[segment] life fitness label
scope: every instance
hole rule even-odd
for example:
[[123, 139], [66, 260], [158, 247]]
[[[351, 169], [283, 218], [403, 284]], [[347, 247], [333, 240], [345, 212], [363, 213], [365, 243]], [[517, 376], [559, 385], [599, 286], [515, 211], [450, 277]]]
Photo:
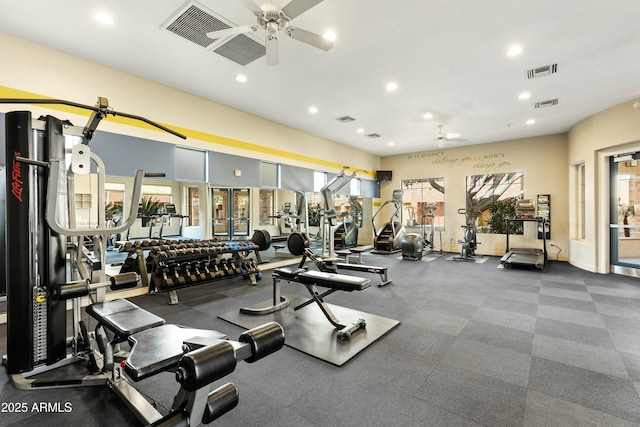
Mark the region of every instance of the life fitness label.
[[23, 184], [21, 166], [20, 162], [16, 161], [15, 157], [21, 157], [21, 153], [18, 151], [14, 151], [14, 158], [12, 165], [11, 174], [11, 193], [19, 202], [23, 201], [22, 195], [23, 191]]
[[69, 413], [73, 411], [73, 407], [71, 402], [35, 402], [31, 403], [21, 402], [2, 402], [0, 406], [0, 413]]

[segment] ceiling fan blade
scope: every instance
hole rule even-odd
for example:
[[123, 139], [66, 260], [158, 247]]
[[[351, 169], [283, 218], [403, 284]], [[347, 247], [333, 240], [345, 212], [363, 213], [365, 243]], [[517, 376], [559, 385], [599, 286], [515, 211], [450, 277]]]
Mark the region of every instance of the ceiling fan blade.
[[282, 10], [287, 17], [291, 19], [296, 17], [318, 4], [324, 0], [293, 0], [285, 6]]
[[256, 30], [258, 26], [252, 25], [247, 25], [245, 26], [234, 27], [226, 29], [210, 32], [206, 34], [208, 38], [215, 39], [221, 39], [236, 35], [245, 33]]
[[333, 46], [333, 41], [324, 38], [324, 37], [300, 28], [294, 27], [288, 27], [286, 30], [286, 34], [292, 38], [317, 48], [325, 51], [329, 51]]
[[255, 3], [251, 0], [237, 0], [241, 3], [255, 15], [259, 15], [259, 14], [263, 13], [262, 9]]
[[266, 40], [266, 55], [267, 65], [274, 65], [278, 64], [279, 60], [278, 36], [269, 35]]

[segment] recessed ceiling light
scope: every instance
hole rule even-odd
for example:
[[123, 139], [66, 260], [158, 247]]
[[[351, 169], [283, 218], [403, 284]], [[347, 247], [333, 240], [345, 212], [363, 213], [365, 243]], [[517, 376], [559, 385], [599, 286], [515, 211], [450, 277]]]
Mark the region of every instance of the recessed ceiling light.
[[429, 120], [427, 119], [431, 119], [433, 118], [433, 114], [428, 112], [423, 115], [423, 118]]
[[396, 144], [392, 141], [390, 141], [389, 143], [388, 141], [388, 146], [393, 146]]
[[310, 106], [308, 110], [308, 112], [312, 114], [316, 114], [319, 111], [317, 107], [315, 106]]
[[398, 89], [398, 87], [397, 83], [396, 83], [392, 81], [392, 82], [387, 83], [386, 88], [386, 90], [390, 92], [394, 91]]
[[519, 95], [518, 94], [518, 99], [521, 100], [525, 100], [529, 98], [530, 98], [531, 94], [527, 92], [524, 92]]
[[364, 133], [364, 129], [362, 128], [358, 128], [357, 131], [357, 133]]
[[528, 125], [532, 125], [536, 123], [537, 122], [533, 119], [530, 119], [526, 121], [527, 126]]
[[105, 12], [99, 12], [95, 14], [95, 19], [100, 22], [107, 25], [112, 25], [114, 22], [113, 18], [108, 14]]
[[243, 74], [239, 74], [235, 77], [236, 81], [237, 81], [242, 83], [247, 82], [247, 77]]
[[336, 35], [334, 32], [330, 31], [323, 33], [322, 37], [327, 40], [334, 41], [336, 40]]
[[508, 49], [507, 54], [508, 56], [512, 57], [520, 55], [523, 51], [523, 49], [522, 47], [518, 45], [513, 45], [515, 46], [512, 46]]

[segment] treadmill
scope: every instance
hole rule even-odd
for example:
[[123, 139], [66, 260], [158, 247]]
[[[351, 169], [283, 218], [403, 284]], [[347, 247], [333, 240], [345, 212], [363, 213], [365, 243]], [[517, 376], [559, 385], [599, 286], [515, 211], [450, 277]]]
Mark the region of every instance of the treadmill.
[[517, 217], [505, 219], [506, 231], [506, 254], [500, 259], [500, 263], [506, 267], [511, 267], [515, 266], [522, 267], [534, 267], [539, 270], [543, 269], [547, 258], [546, 239], [546, 232], [542, 232], [543, 248], [510, 248], [509, 241], [509, 231], [512, 222], [519, 222], [523, 224], [526, 222], [535, 222], [542, 225], [543, 231], [546, 230], [548, 222], [546, 218], [534, 216], [535, 212], [535, 206], [532, 200], [523, 199], [518, 201], [516, 209]]

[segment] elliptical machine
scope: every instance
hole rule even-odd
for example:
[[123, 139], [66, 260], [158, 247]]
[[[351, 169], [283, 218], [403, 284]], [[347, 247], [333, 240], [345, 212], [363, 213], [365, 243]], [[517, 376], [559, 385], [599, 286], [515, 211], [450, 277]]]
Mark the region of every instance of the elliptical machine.
[[464, 236], [463, 240], [458, 240], [458, 243], [461, 244], [461, 249], [459, 257], [455, 257], [454, 259], [463, 260], [473, 260], [476, 255], [476, 251], [478, 243], [475, 222], [473, 217], [473, 213], [464, 208], [457, 209], [459, 214], [465, 215], [465, 225], [461, 227], [464, 228]]
[[[423, 255], [433, 253], [435, 250], [435, 217], [434, 213], [438, 208], [436, 204], [429, 204], [419, 209], [422, 213], [421, 217], [420, 234], [416, 233], [409, 233], [404, 236], [402, 240], [402, 258], [406, 260], [421, 260]], [[442, 237], [441, 230], [439, 234], [440, 240], [440, 248], [439, 252], [442, 253]], [[425, 224], [427, 219], [429, 219], [429, 225]]]

